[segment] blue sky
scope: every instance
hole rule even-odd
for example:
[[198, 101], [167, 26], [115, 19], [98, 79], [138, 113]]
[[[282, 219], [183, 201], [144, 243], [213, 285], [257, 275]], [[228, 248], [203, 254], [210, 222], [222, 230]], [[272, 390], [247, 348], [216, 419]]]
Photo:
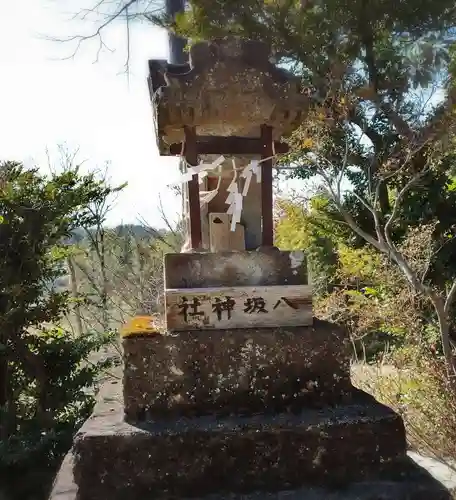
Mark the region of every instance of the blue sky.
[[[84, 45], [73, 59], [62, 60], [73, 53], [73, 46], [46, 40], [40, 35], [61, 36], [83, 33], [93, 27], [88, 23], [81, 24], [70, 19], [81, 0], [22, 0], [15, 2], [3, 2], [0, 22], [0, 159], [14, 159], [48, 168], [45, 152], [47, 147], [56, 161], [56, 145], [66, 143], [69, 149], [80, 148], [79, 159], [87, 159], [86, 168], [101, 166], [107, 161], [111, 162], [107, 173], [114, 184], [128, 181], [128, 186], [118, 199], [108, 219], [108, 223], [135, 222], [139, 216], [152, 225], [163, 226], [158, 207], [160, 194], [168, 217], [175, 220], [180, 207], [180, 200], [175, 198], [166, 185], [178, 175], [176, 159], [159, 158], [155, 141], [150, 102], [146, 81], [148, 58], [167, 58], [168, 49], [166, 32], [147, 24], [135, 24], [131, 31], [132, 51], [129, 82], [123, 71], [125, 56], [125, 26], [120, 23], [109, 28], [105, 34], [105, 41], [114, 52], [104, 51], [96, 64], [97, 40]], [[87, 0], [88, 6], [94, 0]]]

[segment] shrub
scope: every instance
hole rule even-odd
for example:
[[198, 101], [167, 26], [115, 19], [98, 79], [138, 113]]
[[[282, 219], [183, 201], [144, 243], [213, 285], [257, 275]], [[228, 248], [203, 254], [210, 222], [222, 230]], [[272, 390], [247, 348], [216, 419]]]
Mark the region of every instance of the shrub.
[[46, 178], [36, 169], [25, 169], [20, 163], [8, 162], [0, 165], [0, 259], [2, 266], [0, 282], [0, 449], [1, 487], [16, 500], [45, 498], [49, 482], [62, 455], [69, 447], [73, 433], [90, 412], [93, 402], [91, 388], [103, 363], [91, 364], [88, 360], [89, 353], [105, 344], [111, 334], [89, 335], [75, 338], [60, 327], [63, 316], [69, 309], [69, 294], [53, 285], [65, 272], [63, 264], [69, 250], [65, 244], [76, 227], [95, 223], [91, 204], [110, 194], [112, 190], [90, 175], [81, 176], [76, 168]]

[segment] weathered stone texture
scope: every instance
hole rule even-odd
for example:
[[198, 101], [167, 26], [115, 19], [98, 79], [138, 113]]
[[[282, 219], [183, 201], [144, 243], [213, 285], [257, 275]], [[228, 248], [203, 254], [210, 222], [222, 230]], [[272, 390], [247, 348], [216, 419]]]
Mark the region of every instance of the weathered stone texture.
[[190, 50], [190, 65], [173, 65], [161, 60], [149, 60], [150, 76], [150, 91], [156, 118], [160, 154], [167, 154], [166, 144], [183, 141], [183, 126], [196, 126], [198, 135], [216, 135], [227, 136], [231, 135], [252, 136], [259, 135], [259, 127], [264, 124], [273, 126], [276, 138], [291, 131], [302, 121], [309, 107], [309, 99], [301, 90], [300, 81], [292, 74], [273, 65], [269, 60], [270, 49], [266, 43], [233, 37], [229, 37], [206, 42], [195, 43]]
[[[451, 500], [453, 497], [446, 486], [447, 482], [452, 485], [452, 481], [441, 483], [430, 476], [425, 470], [420, 468], [411, 460], [402, 461], [397, 467], [396, 480], [380, 479], [352, 483], [345, 488], [337, 490], [323, 487], [305, 487], [294, 490], [286, 490], [274, 492], [234, 493], [217, 493], [198, 498], [198, 500], [430, 500]], [[70, 452], [63, 463], [49, 500], [85, 500], [78, 496], [78, 489], [73, 480], [73, 456]], [[119, 485], [117, 495], [126, 500], [137, 500], [129, 494], [128, 490]], [[138, 500], [155, 500], [155, 496], [151, 495]], [[181, 500], [189, 500], [187, 496]], [[452, 474], [449, 469], [447, 475]]]
[[396, 461], [405, 459], [405, 435], [402, 421], [398, 415], [366, 395], [360, 394], [355, 404], [322, 410], [306, 410], [296, 414], [264, 415], [218, 418], [212, 416], [187, 419], [159, 420], [140, 427], [124, 423], [121, 401], [110, 401], [101, 406], [85, 424], [76, 438], [73, 451], [75, 458], [74, 472], [79, 491], [79, 500], [120, 500], [142, 498], [167, 499], [183, 497], [196, 497], [226, 491], [234, 492], [275, 491], [316, 484], [328, 487], [342, 487], [352, 481], [378, 476], [381, 472], [393, 472]]
[[306, 257], [302, 251], [286, 251], [272, 250], [268, 252], [260, 252], [256, 251], [236, 252], [202, 253], [195, 254], [187, 253], [172, 253], [166, 254], [164, 259], [165, 275], [165, 289], [246, 286], [305, 285], [309, 284], [306, 261]]
[[223, 414], [237, 413], [248, 414], [264, 411], [286, 411], [307, 406], [319, 407], [351, 399], [351, 388], [349, 368], [349, 345], [346, 332], [332, 324], [316, 320], [313, 326], [282, 329], [260, 329], [197, 331], [182, 332], [175, 335], [148, 336], [127, 338], [123, 340], [124, 360], [124, 392], [126, 416], [129, 420], [144, 419], [167, 415], [201, 415], [214, 413]]
[[[120, 384], [106, 383], [102, 387], [94, 414], [85, 424], [77, 436], [75, 447], [67, 456], [55, 481], [50, 500], [150, 500], [180, 498], [188, 500], [197, 491], [209, 491], [215, 487], [224, 487], [229, 480], [228, 491], [219, 491], [194, 497], [203, 500], [450, 500], [448, 489], [455, 486], [454, 474], [448, 466], [439, 474], [439, 480], [435, 480], [412, 459], [403, 459], [404, 439], [400, 420], [389, 410], [374, 403], [370, 397], [358, 398], [358, 404], [323, 412], [308, 412], [295, 416], [216, 419], [195, 419], [192, 426], [188, 419], [181, 419], [170, 425], [158, 425], [141, 429], [124, 423]], [[301, 487], [291, 490], [290, 479], [285, 478], [278, 491], [263, 491], [273, 481], [274, 487], [279, 475], [284, 473], [284, 463], [288, 463], [292, 481], [299, 475]], [[217, 461], [235, 447], [237, 452], [247, 449], [245, 457], [227, 456], [225, 464], [215, 471], [210, 453], [214, 452]], [[182, 459], [169, 448], [162, 448], [167, 440], [178, 442], [179, 451], [187, 443], [192, 449], [185, 449]], [[313, 475], [305, 471], [330, 467], [329, 473], [323, 473], [323, 485], [307, 484], [310, 476], [311, 483], [318, 481], [319, 473]], [[385, 459], [388, 467], [369, 465], [369, 453], [373, 455], [380, 452], [380, 461]], [[348, 477], [356, 476], [356, 480], [342, 486], [339, 478], [343, 470], [349, 470]], [[202, 443], [205, 435], [210, 443], [207, 449], [192, 448], [195, 441]], [[264, 457], [251, 455], [263, 445], [269, 451]], [[429, 469], [444, 466], [427, 458]], [[171, 490], [157, 492], [157, 488], [172, 482]], [[238, 467], [233, 474], [235, 491], [231, 490], [231, 474], [237, 463]], [[259, 485], [254, 492], [246, 491], [252, 482]], [[260, 467], [253, 479], [249, 473], [252, 467]], [[314, 450], [312, 464], [303, 462]], [[291, 463], [290, 452], [297, 454], [296, 462]], [[222, 445], [231, 438], [235, 439], [227, 447]], [[176, 493], [190, 485], [181, 496]], [[220, 449], [214, 450], [216, 443], [221, 443]], [[155, 448], [158, 439], [160, 456]], [[396, 454], [397, 458], [391, 462], [389, 458]], [[360, 473], [367, 473], [368, 477], [363, 479]], [[76, 462], [76, 477], [72, 472]], [[363, 442], [360, 447], [360, 439], [364, 432]], [[296, 445], [289, 444], [296, 437]], [[362, 452], [360, 462], [356, 454]], [[321, 446], [314, 451], [316, 442]], [[141, 460], [146, 460], [144, 469]], [[278, 455], [279, 462], [273, 462]], [[339, 441], [342, 447], [339, 454]]]

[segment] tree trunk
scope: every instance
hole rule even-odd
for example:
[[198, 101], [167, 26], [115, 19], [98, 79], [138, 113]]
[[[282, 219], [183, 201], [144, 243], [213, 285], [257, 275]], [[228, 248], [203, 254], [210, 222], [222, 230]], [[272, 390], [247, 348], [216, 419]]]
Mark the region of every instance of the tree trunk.
[[83, 331], [83, 325], [79, 300], [78, 286], [75, 267], [71, 256], [68, 256], [67, 261], [68, 266], [70, 274], [71, 288], [72, 296], [75, 301], [74, 306], [74, 310], [76, 322], [76, 327], [78, 335], [82, 337]]
[[382, 183], [379, 189], [379, 199], [380, 211], [383, 217], [390, 212], [391, 208], [389, 199], [388, 188], [386, 184], [387, 183]]
[[[0, 352], [0, 409], [2, 413], [0, 423], [0, 439], [3, 441], [7, 439], [9, 435], [9, 405], [10, 403], [8, 395], [9, 393], [9, 386], [8, 359], [5, 351]], [[2, 340], [0, 336], [0, 342]]]
[[450, 383], [453, 388], [456, 388], [456, 371], [455, 360], [453, 355], [450, 337], [450, 324], [448, 316], [445, 310], [445, 305], [444, 300], [440, 297], [433, 296], [431, 299], [438, 318], [440, 335], [441, 335], [442, 346], [445, 359], [446, 367]]
[[108, 299], [108, 282], [106, 264], [106, 254], [105, 235], [104, 228], [100, 227], [99, 235], [100, 239], [99, 241], [100, 245], [99, 251], [100, 261], [100, 268], [102, 281], [101, 292], [101, 298], [102, 316], [103, 326], [104, 332], [107, 332], [109, 328], [109, 322]]

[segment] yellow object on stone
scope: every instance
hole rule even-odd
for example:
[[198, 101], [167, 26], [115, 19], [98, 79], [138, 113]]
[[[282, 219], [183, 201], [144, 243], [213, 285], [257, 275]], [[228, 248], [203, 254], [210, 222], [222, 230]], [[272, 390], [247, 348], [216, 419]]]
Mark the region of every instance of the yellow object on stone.
[[314, 144], [314, 142], [312, 138], [308, 137], [306, 137], [303, 143], [303, 147], [306, 148], [312, 148], [312, 147]]
[[126, 337], [134, 335], [143, 334], [161, 334], [160, 330], [156, 323], [156, 319], [152, 316], [137, 316], [133, 318], [122, 327], [120, 332], [122, 337]]

